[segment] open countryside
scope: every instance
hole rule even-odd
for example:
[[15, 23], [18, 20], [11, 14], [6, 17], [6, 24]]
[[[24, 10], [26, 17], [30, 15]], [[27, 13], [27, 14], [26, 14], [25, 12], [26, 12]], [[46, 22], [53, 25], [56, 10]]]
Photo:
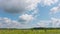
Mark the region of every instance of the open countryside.
[[0, 34], [60, 34], [60, 29], [45, 29], [47, 30], [43, 29], [36, 29], [38, 30], [34, 29], [29, 29], [25, 30], [15, 29], [0, 29]]

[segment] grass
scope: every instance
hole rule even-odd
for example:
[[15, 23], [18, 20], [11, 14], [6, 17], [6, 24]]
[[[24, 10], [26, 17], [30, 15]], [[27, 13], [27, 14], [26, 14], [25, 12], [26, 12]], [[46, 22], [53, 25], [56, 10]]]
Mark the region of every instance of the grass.
[[0, 30], [0, 34], [60, 34], [60, 29], [47, 29], [46, 31], [41, 29], [42, 30], [33, 30], [35, 29], [31, 30], [11, 30], [7, 29], [5, 30]]

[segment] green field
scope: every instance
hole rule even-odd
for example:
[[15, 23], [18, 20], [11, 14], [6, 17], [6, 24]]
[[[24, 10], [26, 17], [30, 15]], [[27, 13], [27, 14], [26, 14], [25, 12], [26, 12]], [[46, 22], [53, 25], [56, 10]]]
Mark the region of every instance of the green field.
[[60, 34], [60, 29], [55, 29], [49, 30], [51, 29], [44, 31], [46, 30], [11, 30], [5, 29], [7, 30], [0, 30], [0, 34]]

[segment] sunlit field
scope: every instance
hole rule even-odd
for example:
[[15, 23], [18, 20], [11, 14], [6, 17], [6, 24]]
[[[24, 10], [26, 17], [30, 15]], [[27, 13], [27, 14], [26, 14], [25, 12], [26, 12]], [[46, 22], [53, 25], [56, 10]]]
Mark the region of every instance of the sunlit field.
[[10, 30], [11, 29], [8, 29], [4, 30], [0, 30], [0, 34], [60, 34], [60, 29], [50, 29], [46, 30], [46, 31], [41, 29], [39, 30], [16, 30], [18, 29], [14, 30], [16, 29]]

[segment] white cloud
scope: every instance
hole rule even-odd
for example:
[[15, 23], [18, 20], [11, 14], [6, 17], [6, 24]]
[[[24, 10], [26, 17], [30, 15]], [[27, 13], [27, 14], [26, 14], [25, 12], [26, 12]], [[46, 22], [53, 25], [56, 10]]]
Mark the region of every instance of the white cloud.
[[32, 12], [32, 15], [35, 15], [39, 13], [39, 10], [37, 8], [33, 10], [35, 11]]
[[50, 6], [58, 2], [58, 0], [41, 0], [42, 7], [43, 6]]
[[37, 24], [35, 27], [46, 27], [44, 28], [49, 27], [51, 27], [48, 25], [52, 22], [49, 20], [43, 20], [38, 23]]
[[55, 27], [60, 27], [60, 19], [56, 18], [51, 18], [51, 20], [54, 28]]
[[31, 14], [32, 15], [36, 18], [37, 16], [38, 18], [39, 11], [40, 13], [39, 9], [36, 8], [36, 10], [35, 8]]
[[11, 13], [23, 13], [27, 10], [30, 11], [28, 10], [32, 10], [36, 8], [38, 3], [41, 1], [39, 0], [1, 0], [0, 5], [1, 6], [3, 7], [6, 12]]
[[50, 14], [55, 14], [60, 11], [60, 3], [59, 5], [50, 9]]
[[58, 2], [58, 0], [0, 0], [0, 7], [3, 7], [5, 11], [6, 12], [15, 14], [13, 13], [21, 13], [19, 14], [26, 12], [24, 11], [28, 11], [33, 10], [37, 8], [38, 4], [39, 3], [43, 5], [48, 5], [49, 6]]
[[20, 22], [13, 20], [10, 19], [6, 17], [0, 17], [0, 28], [28, 28], [27, 25], [21, 24]]
[[34, 19], [35, 18], [31, 15], [25, 14], [21, 15], [23, 16], [19, 16], [19, 21], [24, 23], [28, 23]]
[[41, 0], [27, 0], [27, 1], [30, 5], [26, 8], [30, 10], [30, 9], [33, 10], [31, 9], [36, 9], [36, 8], [38, 4], [38, 2], [39, 4]]
[[37, 27], [46, 27], [51, 28], [49, 27], [55, 28], [59, 28], [60, 26], [60, 19], [56, 18], [51, 18], [51, 20], [43, 20], [38, 23], [36, 23], [38, 24], [34, 26]]

